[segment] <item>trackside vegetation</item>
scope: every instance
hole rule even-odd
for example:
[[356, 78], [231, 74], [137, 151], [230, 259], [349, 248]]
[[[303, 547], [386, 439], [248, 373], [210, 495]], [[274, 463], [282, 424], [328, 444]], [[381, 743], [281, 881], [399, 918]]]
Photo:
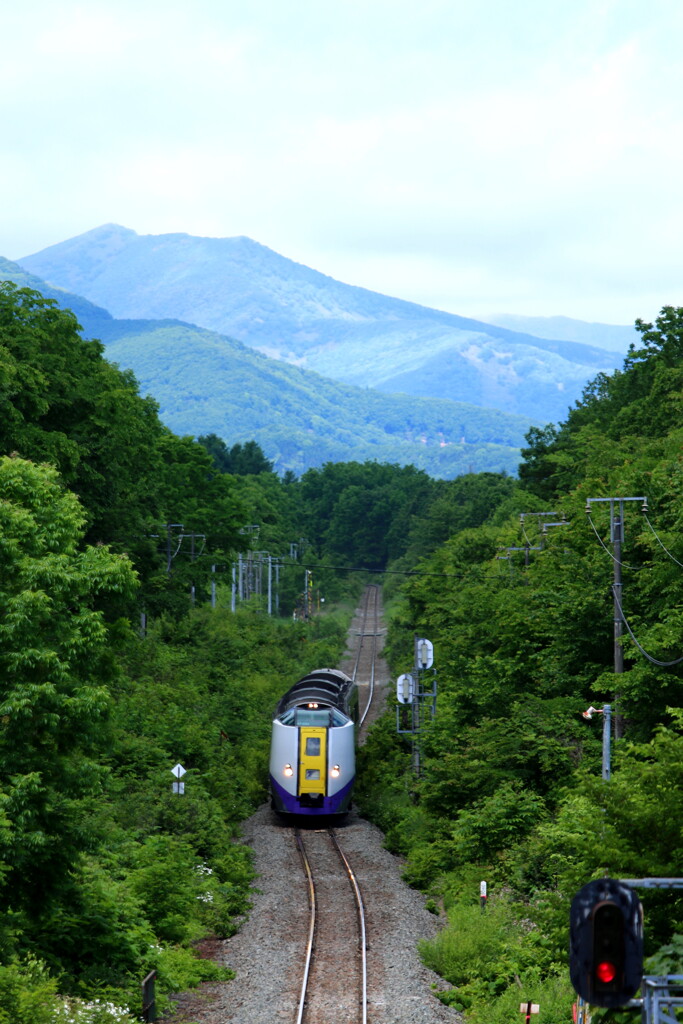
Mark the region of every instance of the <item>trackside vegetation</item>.
[[[404, 583], [394, 604], [389, 650], [395, 672], [410, 670], [414, 632], [432, 639], [439, 682], [438, 713], [421, 737], [422, 771], [413, 777], [405, 744], [389, 717], [363, 749], [359, 773], [363, 809], [385, 830], [390, 848], [406, 858], [405, 878], [425, 890], [447, 923], [435, 941], [424, 944], [423, 957], [444, 979], [440, 998], [465, 1012], [467, 1021], [496, 1024], [515, 1019], [522, 1001], [540, 1003], [539, 1022], [565, 1022], [575, 997], [568, 980], [568, 924], [570, 899], [585, 882], [606, 874], [621, 878], [679, 877], [680, 822], [683, 818], [683, 537], [683, 458], [683, 310], [666, 306], [655, 324], [636, 323], [644, 344], [630, 352], [621, 371], [595, 379], [562, 425], [531, 431], [515, 489], [480, 527], [456, 530], [415, 566], [422, 573]], [[678, 891], [642, 891], [646, 934], [646, 974], [682, 973], [683, 901]], [[643, 514], [640, 503], [625, 503], [621, 602], [628, 626], [623, 636], [624, 671], [615, 675], [613, 647], [614, 571], [608, 506], [587, 499], [646, 496], [650, 510]], [[622, 735], [612, 746], [610, 782], [601, 780], [601, 715], [588, 722], [580, 712], [609, 702], [615, 707]], [[593, 1020], [632, 1021], [634, 1010], [596, 1011]], [[488, 906], [483, 914], [479, 905], [479, 880], [488, 881]], [[542, 532], [540, 512], [557, 525]]]
[[[407, 738], [396, 734], [394, 708], [374, 726], [358, 760], [360, 809], [384, 829], [388, 847], [405, 858], [405, 879], [424, 891], [443, 926], [421, 954], [442, 979], [438, 994], [473, 1024], [501, 1024], [518, 1018], [521, 1001], [540, 1003], [539, 1024], [566, 1024], [573, 999], [567, 968], [568, 906], [575, 891], [594, 877], [677, 876], [683, 803], [683, 458], [683, 310], [666, 307], [654, 325], [637, 323], [643, 346], [630, 352], [621, 371], [596, 378], [562, 424], [529, 431], [518, 478], [490, 472], [437, 481], [418, 468], [347, 461], [279, 478], [255, 442], [175, 435], [161, 422], [154, 399], [141, 397], [135, 377], [105, 360], [99, 342], [83, 340], [76, 318], [36, 292], [4, 283], [0, 296], [0, 1024], [130, 1024], [140, 1016], [140, 979], [156, 969], [159, 1008], [167, 1010], [171, 994], [210, 978], [230, 978], [230, 971], [196, 955], [200, 939], [231, 935], [248, 912], [253, 869], [238, 826], [266, 797], [269, 716], [280, 694], [307, 669], [340, 661], [350, 614], [362, 580], [382, 580], [391, 620], [387, 649], [395, 673], [410, 669], [415, 631], [433, 640], [439, 685], [437, 715], [421, 735], [421, 773], [415, 776]], [[644, 893], [648, 973], [683, 973], [683, 902], [675, 892]], [[613, 672], [613, 562], [606, 508], [588, 498], [647, 495], [650, 511], [627, 505], [623, 551], [624, 673]], [[277, 615], [267, 615], [262, 593], [231, 607], [231, 565], [260, 553], [282, 556]], [[581, 711], [610, 701], [618, 711], [621, 736], [612, 747], [612, 779], [601, 779], [601, 720], [583, 720]], [[305, 572], [314, 581], [314, 616], [300, 617]], [[172, 767], [185, 768], [183, 795], [172, 792]], [[603, 1011], [601, 1019], [626, 1022], [632, 1011]], [[480, 880], [488, 881], [488, 906], [479, 907]]]

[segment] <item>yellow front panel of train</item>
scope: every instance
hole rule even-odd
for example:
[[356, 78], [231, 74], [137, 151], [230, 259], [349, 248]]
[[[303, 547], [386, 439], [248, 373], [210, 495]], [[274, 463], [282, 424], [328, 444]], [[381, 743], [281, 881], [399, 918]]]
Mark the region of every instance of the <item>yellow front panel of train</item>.
[[327, 729], [318, 727], [300, 727], [299, 770], [299, 794], [310, 793], [316, 793], [326, 795], [326, 785], [327, 779], [326, 762], [327, 754], [326, 747]]

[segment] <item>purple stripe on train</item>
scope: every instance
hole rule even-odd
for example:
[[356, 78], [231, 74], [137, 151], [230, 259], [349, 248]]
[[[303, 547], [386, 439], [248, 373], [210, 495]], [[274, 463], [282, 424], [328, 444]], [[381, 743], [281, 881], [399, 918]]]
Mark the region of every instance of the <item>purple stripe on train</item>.
[[299, 799], [296, 795], [288, 793], [271, 775], [270, 780], [274, 809], [282, 813], [287, 813], [305, 815], [320, 815], [340, 813], [345, 813], [349, 808], [353, 780], [335, 794], [323, 798], [322, 803], [314, 807], [301, 806]]

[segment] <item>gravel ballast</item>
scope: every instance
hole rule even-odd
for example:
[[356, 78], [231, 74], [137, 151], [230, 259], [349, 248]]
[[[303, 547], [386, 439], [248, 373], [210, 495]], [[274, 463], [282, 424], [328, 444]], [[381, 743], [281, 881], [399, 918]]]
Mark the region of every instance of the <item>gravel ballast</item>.
[[[308, 898], [302, 866], [290, 827], [282, 823], [266, 803], [242, 825], [242, 839], [254, 852], [255, 881], [252, 910], [236, 936], [209, 944], [212, 958], [236, 971], [232, 981], [201, 986], [197, 992], [180, 995], [176, 1012], [164, 1020], [171, 1024], [275, 1024], [296, 1021], [308, 920]], [[368, 946], [368, 1024], [461, 1024], [463, 1018], [457, 1011], [442, 1004], [434, 994], [433, 987], [444, 988], [446, 983], [422, 964], [417, 949], [418, 941], [435, 936], [441, 924], [426, 908], [423, 895], [409, 887], [401, 878], [402, 862], [384, 848], [382, 831], [352, 811], [344, 824], [337, 827], [338, 839], [358, 878], [365, 905]], [[376, 692], [372, 720], [385, 706], [390, 681], [387, 664], [380, 660], [376, 669]], [[329, 1018], [312, 1020], [309, 1024], [353, 1024], [345, 1015], [342, 1020], [331, 1006]], [[350, 659], [362, 618], [359, 610], [349, 631]], [[338, 667], [350, 671], [347, 659]]]

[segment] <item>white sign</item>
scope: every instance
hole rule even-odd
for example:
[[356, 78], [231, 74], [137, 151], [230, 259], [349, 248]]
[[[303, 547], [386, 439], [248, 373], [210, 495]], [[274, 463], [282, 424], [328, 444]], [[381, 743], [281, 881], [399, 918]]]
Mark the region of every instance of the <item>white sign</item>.
[[487, 881], [481, 881], [480, 886], [480, 898], [487, 898]]
[[178, 779], [181, 779], [186, 773], [186, 771], [182, 765], [179, 762], [175, 767], [171, 769], [172, 774]]
[[416, 648], [417, 664], [420, 669], [427, 669], [432, 667], [433, 663], [433, 645], [428, 639], [418, 639], [416, 642]]
[[405, 673], [398, 677], [397, 682], [397, 698], [399, 702], [403, 704], [412, 702], [414, 698], [414, 680], [411, 674]]
[[178, 794], [183, 795], [185, 790], [184, 789], [185, 784], [182, 782], [172, 782], [172, 790], [174, 794]]

